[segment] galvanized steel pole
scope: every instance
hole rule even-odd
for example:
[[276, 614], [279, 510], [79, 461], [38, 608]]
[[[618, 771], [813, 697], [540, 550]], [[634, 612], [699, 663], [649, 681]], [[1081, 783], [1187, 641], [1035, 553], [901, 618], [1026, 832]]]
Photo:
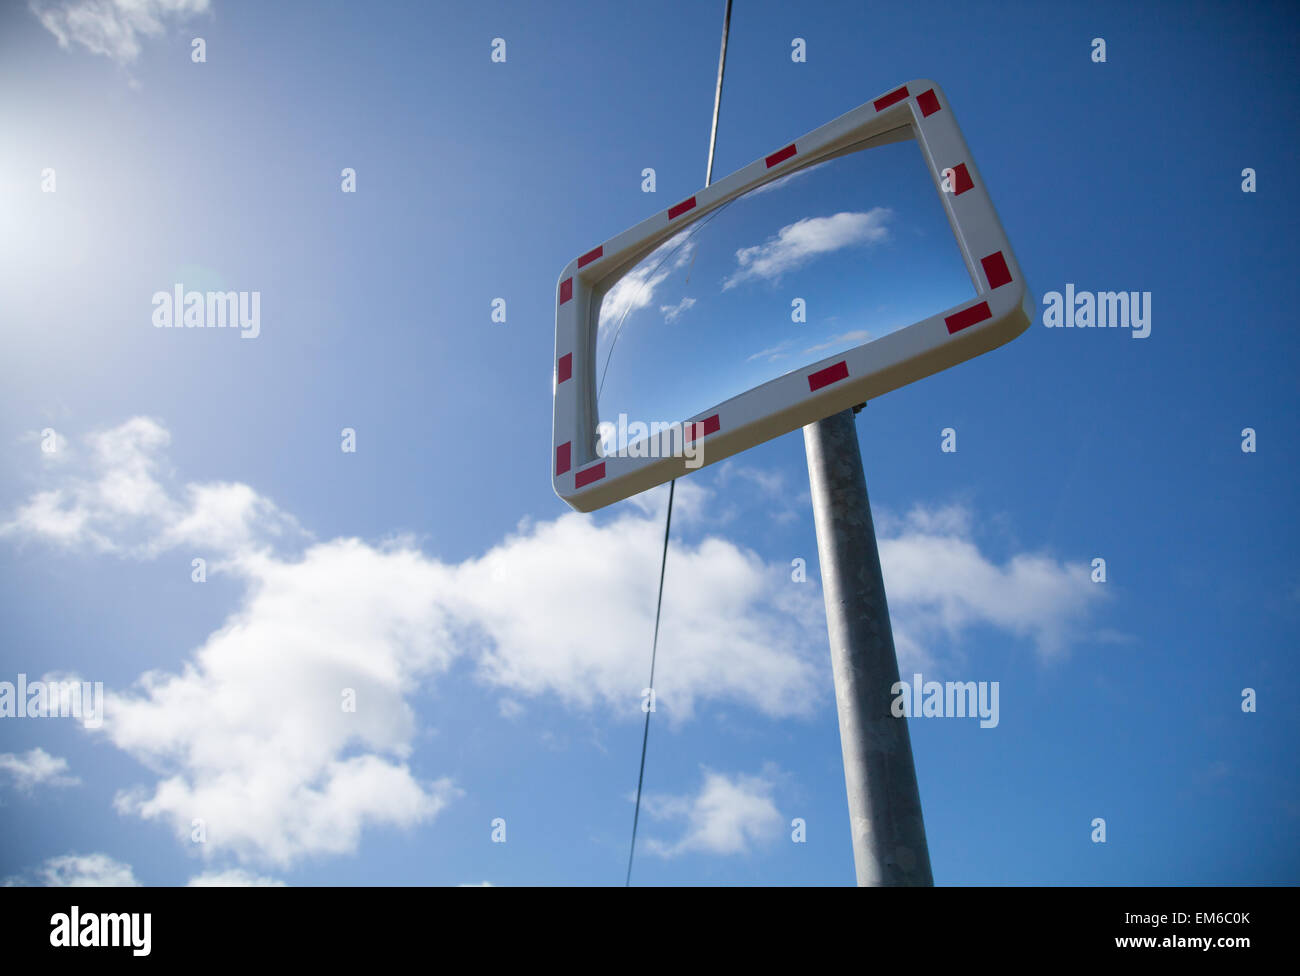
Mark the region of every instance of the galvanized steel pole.
[[847, 410], [804, 427], [804, 433], [826, 610], [857, 879], [858, 885], [933, 885], [933, 881], [907, 720], [891, 715], [892, 686], [900, 679], [853, 411]]

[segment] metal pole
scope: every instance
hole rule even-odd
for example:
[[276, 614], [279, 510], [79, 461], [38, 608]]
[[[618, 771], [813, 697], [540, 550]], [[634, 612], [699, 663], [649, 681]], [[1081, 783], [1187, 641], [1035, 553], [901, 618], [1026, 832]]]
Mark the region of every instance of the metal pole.
[[804, 433], [828, 626], [857, 880], [858, 885], [933, 885], [933, 880], [907, 721], [891, 715], [892, 688], [899, 674], [853, 410], [847, 410], [804, 427]]

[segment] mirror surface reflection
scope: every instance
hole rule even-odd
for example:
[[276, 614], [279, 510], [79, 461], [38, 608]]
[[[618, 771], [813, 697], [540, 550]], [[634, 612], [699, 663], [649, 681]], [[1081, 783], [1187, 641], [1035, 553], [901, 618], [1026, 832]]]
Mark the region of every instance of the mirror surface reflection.
[[601, 424], [668, 423], [684, 419], [772, 379], [893, 332], [975, 296], [975, 290], [917, 143], [912, 138], [850, 153], [795, 172], [745, 194], [684, 229], [594, 296], [599, 315], [595, 371]]

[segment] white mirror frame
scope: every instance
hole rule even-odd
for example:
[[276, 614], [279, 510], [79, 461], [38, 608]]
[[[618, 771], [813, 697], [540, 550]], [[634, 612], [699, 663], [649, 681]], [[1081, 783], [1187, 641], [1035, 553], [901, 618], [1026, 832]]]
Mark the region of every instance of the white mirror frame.
[[[1009, 341], [1028, 329], [1036, 308], [1011, 247], [943, 91], [930, 80], [917, 80], [861, 105], [570, 261], [558, 279], [557, 291], [553, 431], [553, 483], [556, 494], [577, 511], [591, 512], [969, 359]], [[599, 456], [595, 372], [598, 309], [593, 298], [669, 238], [747, 191], [834, 156], [899, 140], [904, 127], [910, 127], [926, 161], [975, 287], [977, 296], [885, 336], [778, 377], [684, 420], [683, 431], [661, 433], [649, 457]], [[673, 443], [684, 435], [701, 454], [690, 465]]]

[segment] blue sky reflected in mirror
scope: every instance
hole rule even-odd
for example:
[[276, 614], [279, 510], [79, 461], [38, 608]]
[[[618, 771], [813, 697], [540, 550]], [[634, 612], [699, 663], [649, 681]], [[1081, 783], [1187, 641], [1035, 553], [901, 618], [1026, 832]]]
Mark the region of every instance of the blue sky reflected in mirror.
[[[600, 295], [596, 367], [600, 420], [616, 423], [621, 412], [638, 422], [681, 420], [776, 377], [887, 334], [973, 296], [975, 292], [917, 143], [912, 138], [831, 159], [759, 187], [687, 228], [652, 252]], [[805, 321], [797, 321], [795, 299], [803, 299]]]

